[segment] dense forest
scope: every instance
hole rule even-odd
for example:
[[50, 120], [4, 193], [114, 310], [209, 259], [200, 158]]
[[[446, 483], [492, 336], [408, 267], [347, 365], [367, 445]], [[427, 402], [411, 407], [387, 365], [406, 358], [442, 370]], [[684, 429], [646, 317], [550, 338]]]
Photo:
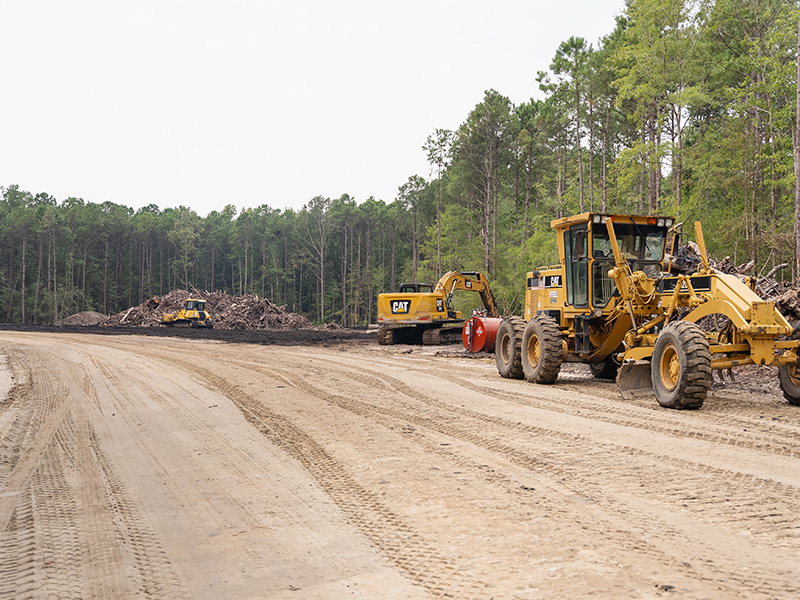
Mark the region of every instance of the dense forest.
[[0, 322], [49, 323], [86, 309], [111, 314], [176, 288], [258, 294], [316, 321], [360, 326], [375, 321], [376, 294], [395, 289], [401, 281], [436, 281], [443, 271], [457, 269], [486, 271], [503, 313], [520, 314], [525, 271], [555, 261], [551, 219], [585, 211], [672, 215], [689, 225], [700, 218], [711, 254], [741, 263], [754, 259], [757, 273], [785, 261], [791, 265], [780, 274], [787, 280], [798, 278], [795, 160], [800, 142], [797, 135], [798, 7], [794, 0], [629, 0], [613, 31], [596, 44], [575, 36], [558, 45], [548, 69], [518, 75], [539, 85], [542, 98], [516, 105], [499, 91], [488, 90], [456, 131], [438, 129], [420, 142], [431, 166], [429, 176], [411, 175], [392, 200], [314, 197], [300, 210], [283, 210], [264, 205], [240, 211], [230, 204], [203, 217], [185, 206], [163, 209], [152, 205], [136, 210], [110, 202], [100, 204], [24, 191], [12, 184], [0, 189]]

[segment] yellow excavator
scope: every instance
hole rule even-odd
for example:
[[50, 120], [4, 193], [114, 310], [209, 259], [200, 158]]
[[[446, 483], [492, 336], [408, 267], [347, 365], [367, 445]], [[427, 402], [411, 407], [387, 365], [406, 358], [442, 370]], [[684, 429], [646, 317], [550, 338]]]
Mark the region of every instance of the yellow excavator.
[[389, 345], [398, 343], [432, 345], [460, 342], [462, 333], [461, 325], [465, 320], [460, 311], [455, 310], [453, 303], [454, 291], [461, 290], [479, 293], [487, 317], [498, 317], [498, 311], [488, 281], [481, 272], [451, 271], [441, 277], [435, 286], [422, 283], [402, 283], [398, 292], [378, 294], [378, 340], [380, 345]]
[[776, 308], [774, 302], [764, 301], [754, 292], [752, 281], [716, 271], [710, 266], [699, 221], [695, 225], [695, 237], [702, 258], [694, 274], [673, 274], [672, 260], [680, 230], [670, 217], [586, 213], [554, 220], [560, 264], [528, 273], [524, 317], [505, 317], [496, 334], [496, 359], [499, 375], [546, 385], [556, 381], [562, 362], [587, 362], [595, 378], [616, 380], [623, 397], [654, 395], [661, 406], [678, 409], [701, 408], [712, 383], [712, 372], [724, 373], [743, 365], [771, 365], [777, 367], [779, 383], [785, 397], [791, 405], [800, 405], [800, 340], [795, 339], [795, 329]]
[[184, 306], [177, 313], [166, 313], [162, 315], [161, 324], [169, 326], [175, 326], [213, 328], [213, 323], [208, 313], [205, 309], [206, 305], [206, 301], [198, 298], [189, 298], [184, 301]]

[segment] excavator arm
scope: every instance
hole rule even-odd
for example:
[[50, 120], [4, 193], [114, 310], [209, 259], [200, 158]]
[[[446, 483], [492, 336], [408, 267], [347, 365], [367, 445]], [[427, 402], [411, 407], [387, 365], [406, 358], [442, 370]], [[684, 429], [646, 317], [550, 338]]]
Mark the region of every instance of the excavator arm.
[[451, 271], [442, 276], [434, 289], [434, 293], [440, 293], [444, 295], [445, 299], [445, 303], [449, 312], [454, 312], [452, 305], [452, 298], [454, 290], [460, 290], [473, 291], [478, 293], [488, 316], [494, 317], [498, 317], [499, 315], [488, 281], [481, 272]]

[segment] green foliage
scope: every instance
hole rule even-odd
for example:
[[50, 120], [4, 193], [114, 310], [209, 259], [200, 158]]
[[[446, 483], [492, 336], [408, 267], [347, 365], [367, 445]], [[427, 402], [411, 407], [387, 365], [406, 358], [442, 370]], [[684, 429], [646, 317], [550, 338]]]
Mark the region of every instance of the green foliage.
[[[267, 205], [239, 211], [231, 204], [202, 218], [186, 206], [162, 209], [152, 204], [136, 211], [110, 202], [99, 204], [20, 190], [17, 184], [0, 190], [0, 321], [47, 323], [84, 309], [114, 313], [180, 286], [260, 294], [319, 323], [333, 321], [350, 326], [374, 322], [377, 295], [407, 281], [436, 282], [442, 273], [453, 269], [485, 271], [503, 313], [521, 313], [526, 272], [557, 261], [550, 220], [583, 210], [630, 213], [648, 212], [676, 216], [691, 237], [695, 220], [702, 220], [709, 252], [741, 264], [754, 259], [757, 273], [783, 262], [794, 263], [794, 165], [797, 76], [797, 3], [784, 0], [629, 0], [615, 27], [596, 47], [573, 35], [557, 47], [549, 71], [540, 71], [536, 78], [546, 97], [515, 105], [499, 91], [489, 89], [454, 131], [438, 128], [421, 145], [433, 172], [430, 180], [413, 174], [399, 187], [396, 199], [388, 203], [370, 198], [359, 204], [346, 194], [338, 198], [314, 197], [299, 211], [274, 209]], [[796, 278], [797, 268], [779, 275]]]

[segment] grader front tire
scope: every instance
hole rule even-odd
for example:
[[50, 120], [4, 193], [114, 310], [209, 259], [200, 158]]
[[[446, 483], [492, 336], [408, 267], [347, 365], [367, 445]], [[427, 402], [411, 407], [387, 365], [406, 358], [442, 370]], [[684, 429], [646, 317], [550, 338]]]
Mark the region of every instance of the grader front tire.
[[794, 364], [789, 365], [781, 365], [778, 369], [778, 376], [781, 389], [785, 398], [789, 404], [796, 406], [800, 406], [800, 365]]
[[522, 340], [521, 358], [524, 375], [527, 381], [542, 384], [551, 384], [555, 382], [558, 376], [563, 359], [562, 335], [554, 319], [540, 314], [529, 321], [525, 329]]
[[702, 406], [712, 382], [711, 373], [711, 356], [708, 342], [702, 330], [697, 324], [686, 321], [677, 321], [666, 325], [656, 340], [652, 356], [651, 373], [653, 388], [657, 401], [661, 406], [678, 409], [696, 409]]

